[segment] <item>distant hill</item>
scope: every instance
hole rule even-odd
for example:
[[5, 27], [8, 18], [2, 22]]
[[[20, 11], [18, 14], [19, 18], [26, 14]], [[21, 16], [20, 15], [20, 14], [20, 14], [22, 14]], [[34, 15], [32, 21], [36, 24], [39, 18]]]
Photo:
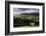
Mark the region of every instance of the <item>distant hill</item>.
[[39, 15], [39, 13], [23, 13], [20, 15]]

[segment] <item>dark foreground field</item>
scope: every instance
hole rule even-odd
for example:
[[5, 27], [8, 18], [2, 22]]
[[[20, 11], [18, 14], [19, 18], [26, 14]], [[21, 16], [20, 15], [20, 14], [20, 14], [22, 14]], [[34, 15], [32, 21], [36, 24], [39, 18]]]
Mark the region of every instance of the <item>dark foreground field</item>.
[[33, 27], [34, 26], [39, 26], [39, 15], [38, 14], [36, 15], [22, 15], [14, 16], [14, 27], [18, 27], [27, 26]]

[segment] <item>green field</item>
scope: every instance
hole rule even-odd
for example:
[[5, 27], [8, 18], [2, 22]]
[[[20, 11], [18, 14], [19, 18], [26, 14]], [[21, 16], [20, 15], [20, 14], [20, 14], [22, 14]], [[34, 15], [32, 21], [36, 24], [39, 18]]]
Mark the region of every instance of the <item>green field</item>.
[[[16, 27], [21, 28], [19, 27], [24, 28], [26, 27], [26, 28], [30, 27], [35, 27], [39, 26], [39, 16], [37, 15], [17, 15], [15, 16], [14, 17], [14, 27]], [[36, 23], [32, 26], [32, 24], [30, 26], [30, 23]]]
[[38, 19], [39, 19], [39, 16], [35, 15], [18, 15], [14, 17], [16, 18], [27, 19], [35, 19], [33, 20]]

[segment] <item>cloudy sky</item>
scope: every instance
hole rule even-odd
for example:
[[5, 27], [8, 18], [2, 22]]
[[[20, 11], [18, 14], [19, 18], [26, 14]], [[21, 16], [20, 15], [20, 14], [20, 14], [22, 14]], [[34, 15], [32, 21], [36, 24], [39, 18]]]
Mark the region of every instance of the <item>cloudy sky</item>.
[[24, 13], [29, 13], [27, 14], [32, 13], [39, 13], [39, 9], [33, 8], [13, 8], [13, 15], [16, 15]]

